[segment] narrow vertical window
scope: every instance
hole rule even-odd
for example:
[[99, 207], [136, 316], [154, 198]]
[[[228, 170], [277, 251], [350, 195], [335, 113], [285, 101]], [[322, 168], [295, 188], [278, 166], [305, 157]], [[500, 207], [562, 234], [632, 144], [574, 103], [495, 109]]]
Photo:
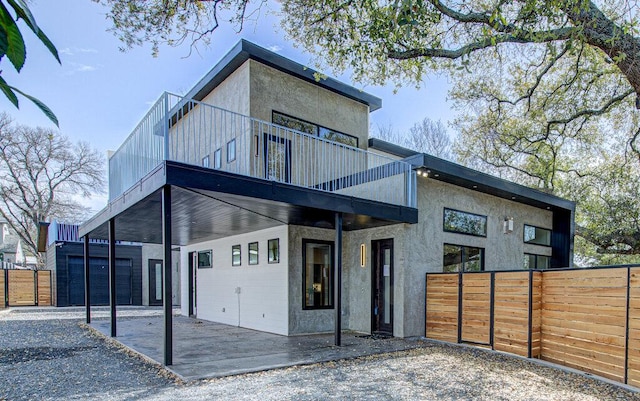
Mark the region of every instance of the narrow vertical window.
[[210, 161], [209, 154], [202, 159], [202, 166], [208, 168], [210, 167]]
[[227, 161], [228, 163], [233, 162], [236, 158], [236, 142], [235, 138], [233, 139], [227, 143]]
[[272, 239], [268, 240], [268, 262], [269, 264], [278, 263], [280, 262], [280, 258], [279, 239]]
[[259, 263], [258, 246], [258, 242], [253, 242], [248, 244], [248, 255], [249, 265], [256, 265]]
[[236, 245], [232, 246], [232, 266], [240, 266], [241, 264], [241, 245]]
[[215, 151], [213, 157], [213, 168], [215, 169], [219, 169], [221, 168], [222, 158], [222, 149], [220, 148], [216, 150]]

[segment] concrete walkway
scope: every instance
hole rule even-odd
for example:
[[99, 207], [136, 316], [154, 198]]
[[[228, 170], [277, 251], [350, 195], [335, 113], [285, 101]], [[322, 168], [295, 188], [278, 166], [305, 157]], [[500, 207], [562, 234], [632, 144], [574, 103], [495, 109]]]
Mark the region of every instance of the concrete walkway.
[[[174, 344], [173, 365], [167, 368], [187, 381], [192, 380], [225, 376], [266, 370], [283, 367], [316, 363], [428, 346], [426, 342], [419, 340], [407, 340], [395, 338], [376, 339], [369, 336], [352, 333], [343, 333], [341, 347], [335, 347], [333, 334], [298, 336], [289, 337], [267, 333], [181, 316], [174, 316], [173, 324]], [[140, 317], [117, 320], [117, 341], [129, 348], [159, 363], [163, 361], [163, 317]], [[95, 321], [90, 325], [106, 336], [110, 336], [110, 323], [106, 321]]]

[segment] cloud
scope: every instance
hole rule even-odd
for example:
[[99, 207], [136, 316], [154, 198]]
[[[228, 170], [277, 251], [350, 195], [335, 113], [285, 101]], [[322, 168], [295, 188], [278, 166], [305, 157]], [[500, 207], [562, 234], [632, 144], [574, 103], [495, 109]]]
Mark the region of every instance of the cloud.
[[70, 70], [66, 72], [66, 75], [72, 75], [76, 73], [83, 73], [95, 71], [99, 68], [96, 66], [91, 65], [72, 62], [68, 62], [64, 63], [72, 68]]
[[267, 46], [267, 49], [273, 52], [278, 52], [282, 50], [282, 47], [278, 45], [269, 45], [271, 46]]
[[83, 54], [92, 53], [98, 53], [98, 50], [91, 48], [79, 48], [75, 47], [71, 48], [67, 47], [62, 49], [61, 50], [60, 48], [59, 53], [64, 54], [69, 56], [73, 56], [79, 53], [85, 53]]

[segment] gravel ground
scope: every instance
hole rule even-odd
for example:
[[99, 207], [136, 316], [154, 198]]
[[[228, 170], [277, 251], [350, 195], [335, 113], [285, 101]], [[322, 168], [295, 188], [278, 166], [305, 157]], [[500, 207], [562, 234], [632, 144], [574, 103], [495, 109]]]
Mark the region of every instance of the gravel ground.
[[[640, 400], [639, 395], [607, 383], [511, 357], [478, 349], [430, 343], [424, 348], [390, 354], [283, 369], [183, 384], [155, 365], [149, 364], [81, 327], [82, 313], [57, 309], [57, 312], [21, 311], [0, 311], [0, 400], [92, 399], [99, 400], [197, 400], [201, 399], [242, 400], [544, 400]], [[131, 310], [130, 316], [157, 312]]]

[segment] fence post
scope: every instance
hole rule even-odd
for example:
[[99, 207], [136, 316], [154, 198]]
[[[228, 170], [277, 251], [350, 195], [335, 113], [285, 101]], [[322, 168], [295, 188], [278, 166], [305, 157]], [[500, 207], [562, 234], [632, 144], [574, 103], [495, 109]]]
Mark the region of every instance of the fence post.
[[8, 308], [8, 292], [9, 288], [8, 283], [8, 279], [9, 275], [8, 274], [8, 269], [4, 269], [6, 270], [3, 270], [4, 274], [4, 300], [3, 300], [5, 309], [7, 306]]
[[462, 343], [462, 312], [463, 290], [463, 273], [459, 271], [458, 292], [458, 325], [457, 329], [458, 329], [457, 343]]
[[625, 336], [625, 340], [624, 373], [624, 383], [628, 385], [628, 367], [629, 345], [629, 331], [630, 309], [630, 289], [631, 267], [627, 267], [627, 281], [626, 304], [626, 315]]
[[527, 357], [532, 359], [532, 333], [533, 327], [532, 323], [533, 313], [533, 271], [531, 268], [529, 271], [529, 279], [528, 314], [528, 344]]
[[490, 336], [489, 340], [490, 344], [492, 350], [494, 350], [494, 317], [495, 295], [495, 271], [492, 271], [490, 275], [491, 279], [490, 280], [490, 329]]
[[34, 302], [35, 306], [38, 306], [38, 271], [36, 270], [34, 270], [33, 279], [34, 277]]

